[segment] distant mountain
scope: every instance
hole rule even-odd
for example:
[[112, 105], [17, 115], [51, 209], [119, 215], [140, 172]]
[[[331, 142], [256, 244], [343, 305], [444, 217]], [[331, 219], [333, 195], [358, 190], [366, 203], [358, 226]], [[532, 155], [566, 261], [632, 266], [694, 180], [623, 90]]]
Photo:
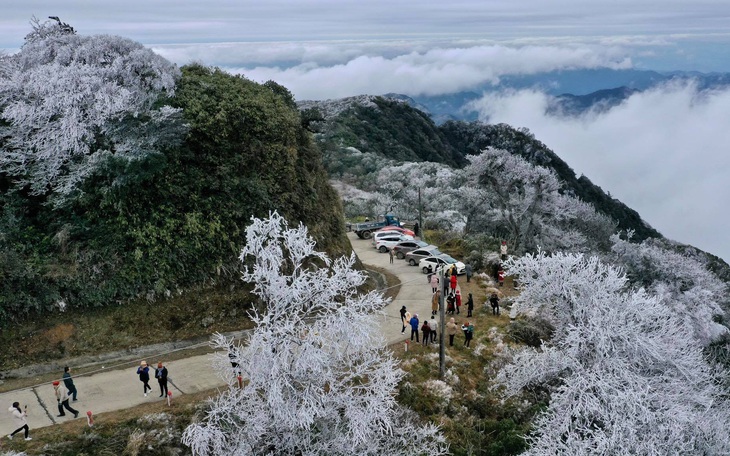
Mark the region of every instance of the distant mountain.
[[[562, 114], [579, 114], [595, 106], [600, 110], [610, 108], [637, 91], [643, 91], [671, 81], [694, 81], [700, 91], [730, 86], [730, 73], [669, 72], [661, 73], [655, 71], [643, 70], [581, 69], [555, 71], [526, 75], [503, 76], [498, 84], [486, 84], [472, 90], [435, 96], [422, 95], [409, 97], [415, 105], [423, 106], [437, 125], [452, 120], [477, 120], [477, 113], [468, 108], [468, 104], [488, 93], [510, 90], [535, 89], [558, 98], [557, 103], [549, 109], [556, 113], [563, 109]], [[395, 94], [387, 94], [389, 98]]]
[[598, 112], [602, 112], [607, 111], [623, 102], [633, 94], [639, 90], [626, 87], [620, 87], [618, 88], [601, 90], [585, 95], [562, 94], [554, 98], [548, 108], [547, 112], [552, 115], [575, 116], [591, 110]]

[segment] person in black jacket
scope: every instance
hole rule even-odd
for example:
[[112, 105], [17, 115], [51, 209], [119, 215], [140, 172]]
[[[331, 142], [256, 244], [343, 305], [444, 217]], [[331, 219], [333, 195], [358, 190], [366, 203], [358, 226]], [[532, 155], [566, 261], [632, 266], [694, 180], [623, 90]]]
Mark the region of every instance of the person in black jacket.
[[157, 378], [160, 388], [161, 393], [159, 397], [165, 397], [168, 393], [168, 384], [167, 386], [168, 381], [167, 376], [168, 378], [168, 371], [166, 367], [164, 367], [162, 362], [158, 361], [157, 367], [155, 371], [155, 378]]
[[70, 373], [70, 367], [65, 365], [64, 372], [62, 378], [65, 386], [69, 393], [72, 397], [72, 401], [75, 402], [77, 401], [77, 390], [74, 384], [74, 382]]
[[147, 391], [153, 389], [149, 385], [149, 368], [146, 361], [142, 361], [140, 365], [137, 370], [137, 375], [139, 376], [139, 380], [143, 383], [143, 387], [144, 397], [147, 397]]

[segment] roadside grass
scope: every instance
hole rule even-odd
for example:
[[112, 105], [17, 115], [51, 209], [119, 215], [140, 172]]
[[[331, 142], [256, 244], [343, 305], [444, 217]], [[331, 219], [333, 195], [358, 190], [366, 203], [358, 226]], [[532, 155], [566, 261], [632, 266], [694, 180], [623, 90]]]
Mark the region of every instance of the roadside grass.
[[[506, 360], [505, 355], [509, 349], [518, 346], [508, 339], [507, 330], [510, 324], [509, 311], [503, 308], [500, 316], [493, 315], [490, 307], [484, 304], [494, 284], [490, 280], [476, 277], [469, 284], [460, 278], [460, 286], [464, 297], [470, 292], [474, 295], [475, 305], [473, 316], [467, 319], [464, 305], [460, 314], [454, 316], [458, 325], [468, 321], [475, 325], [475, 336], [470, 348], [464, 346], [464, 334], [458, 330], [453, 347], [448, 346], [448, 336], [445, 336], [445, 375], [441, 379], [439, 369], [439, 351], [438, 342], [428, 347], [413, 343], [409, 344], [406, 352], [406, 344], [397, 344], [390, 347], [401, 361], [401, 368], [407, 373], [399, 388], [398, 400], [418, 413], [422, 418], [440, 426], [450, 445], [451, 455], [510, 455], [522, 453], [527, 448], [524, 436], [529, 432], [531, 419], [546, 405], [532, 398], [517, 397], [505, 400], [495, 382], [495, 376], [499, 368]], [[508, 300], [518, 294], [510, 281], [498, 290], [503, 299]]]
[[0, 335], [0, 344], [5, 348], [0, 354], [0, 372], [28, 365], [43, 363], [88, 355], [131, 349], [154, 344], [206, 336], [214, 332], [226, 332], [253, 327], [246, 314], [254, 298], [250, 295], [248, 287], [239, 286], [235, 288], [222, 287], [192, 290], [182, 295], [151, 302], [142, 299], [120, 305], [88, 309], [72, 309], [63, 313], [56, 313], [40, 318], [30, 319], [16, 325], [4, 328]]

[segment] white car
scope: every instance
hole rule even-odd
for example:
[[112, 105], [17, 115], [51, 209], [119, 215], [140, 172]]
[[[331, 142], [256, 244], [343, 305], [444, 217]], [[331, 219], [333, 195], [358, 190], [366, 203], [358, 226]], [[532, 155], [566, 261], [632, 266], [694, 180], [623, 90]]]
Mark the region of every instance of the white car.
[[401, 242], [405, 240], [412, 240], [411, 236], [395, 233], [389, 236], [383, 236], [376, 240], [374, 240], [373, 247], [383, 253], [385, 253], [392, 248], [397, 245]]
[[376, 232], [372, 234], [371, 243], [372, 246], [375, 247], [376, 243], [380, 240], [384, 238], [393, 238], [398, 237], [402, 240], [411, 240], [415, 239], [412, 236], [393, 231], [386, 231], [382, 232]]
[[419, 267], [425, 275], [426, 274], [437, 272], [444, 267], [451, 267], [452, 265], [456, 265], [457, 275], [465, 274], [465, 264], [446, 254], [440, 254], [430, 257], [424, 258], [419, 261]]

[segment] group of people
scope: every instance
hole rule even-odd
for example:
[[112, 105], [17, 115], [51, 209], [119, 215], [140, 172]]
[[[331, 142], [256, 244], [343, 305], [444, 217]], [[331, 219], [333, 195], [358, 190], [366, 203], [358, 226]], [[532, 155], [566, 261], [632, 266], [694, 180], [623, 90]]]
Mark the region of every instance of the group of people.
[[[155, 370], [155, 377], [158, 381], [160, 389], [160, 397], [165, 397], [168, 393], [168, 371], [161, 361], [159, 361]], [[147, 397], [147, 391], [152, 389], [149, 384], [150, 376], [150, 369], [146, 362], [143, 360], [137, 370], [137, 375], [139, 376], [139, 380], [143, 383], [143, 391], [144, 397]]]
[[[70, 367], [66, 365], [61, 381], [57, 380], [53, 381], [52, 384], [57, 402], [58, 412], [57, 417], [66, 417], [65, 411], [70, 412], [76, 419], [79, 415], [79, 411], [73, 408], [69, 402], [77, 402], [78, 398], [78, 391], [74, 383]], [[24, 431], [25, 440], [33, 440], [29, 435], [29, 427], [27, 421], [27, 404], [22, 410], [19, 402], [14, 402], [8, 410], [13, 416], [17, 429], [7, 436], [10, 440], [19, 432]], [[165, 397], [168, 393], [168, 371], [161, 361], [159, 361], [155, 370], [155, 377], [158, 381], [160, 389], [160, 397]], [[137, 374], [140, 380], [143, 384], [143, 393], [146, 398], [148, 390], [153, 389], [149, 386], [150, 374], [150, 370], [146, 362], [143, 360], [137, 370]]]
[[[407, 310], [406, 306], [402, 306], [400, 310], [402, 325], [402, 335], [405, 331], [406, 327], [410, 326], [411, 330], [410, 340], [413, 341], [415, 337], [416, 344], [420, 342], [425, 346], [436, 341], [438, 333], [438, 323], [435, 318], [435, 314], [431, 316], [431, 320], [424, 320], [421, 324], [418, 314], [411, 315]], [[464, 334], [464, 346], [469, 347], [474, 335], [474, 324], [466, 321], [461, 325], [461, 329]], [[458, 326], [455, 321], [453, 316], [445, 326], [445, 331], [449, 338], [449, 345], [453, 346], [454, 342], [454, 338], [458, 330]], [[419, 340], [419, 330], [423, 337]], [[438, 290], [435, 294], [441, 292]], [[472, 297], [470, 292], [470, 301]]]

